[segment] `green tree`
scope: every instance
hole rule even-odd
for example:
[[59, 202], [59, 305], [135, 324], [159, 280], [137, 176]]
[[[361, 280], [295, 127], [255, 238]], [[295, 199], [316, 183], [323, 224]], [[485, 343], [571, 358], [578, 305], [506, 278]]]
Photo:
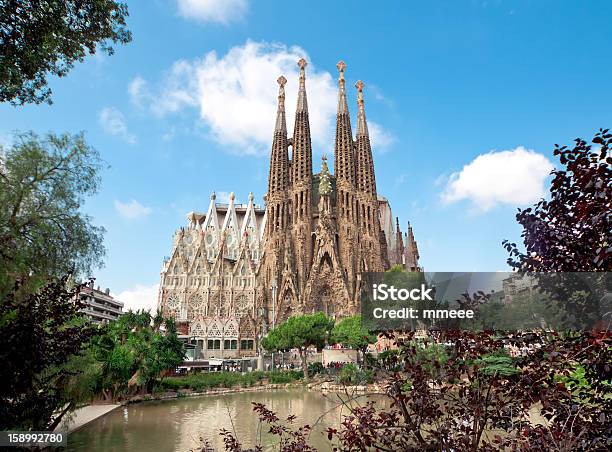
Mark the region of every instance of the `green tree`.
[[101, 371], [99, 389], [106, 399], [115, 399], [126, 394], [131, 394], [141, 391], [151, 391], [156, 380], [162, 375], [163, 371], [175, 368], [183, 361], [185, 354], [184, 346], [178, 338], [175, 325], [173, 319], [164, 319], [159, 312], [154, 316], [145, 311], [133, 312], [129, 311], [117, 320], [106, 325], [102, 333], [93, 339], [90, 351], [97, 362], [101, 363]]
[[4, 345], [0, 354], [0, 424], [14, 428], [44, 430], [52, 429], [81, 399], [75, 395], [84, 388], [65, 391], [66, 383], [76, 371], [65, 364], [76, 357], [93, 332], [79, 312], [82, 306], [76, 299], [80, 286], [70, 290], [68, 280], [88, 274], [92, 267], [101, 265], [104, 252], [102, 243], [103, 229], [92, 225], [90, 218], [79, 211], [85, 197], [96, 192], [99, 182], [100, 158], [95, 150], [86, 144], [83, 135], [49, 135], [42, 139], [32, 133], [14, 135], [14, 144], [7, 149], [0, 148], [0, 335]]
[[343, 319], [333, 327], [330, 340], [333, 343], [340, 344], [359, 351], [364, 359], [368, 345], [376, 343], [377, 339], [377, 335], [373, 333], [363, 326], [360, 314]]
[[290, 317], [287, 321], [270, 331], [266, 337], [262, 339], [262, 345], [266, 350], [273, 351], [297, 349], [300, 356], [305, 381], [308, 381], [307, 348], [314, 346], [318, 349], [322, 349], [334, 325], [334, 321], [323, 313], [317, 313]]
[[85, 320], [80, 312], [81, 304], [75, 300], [79, 287], [72, 291], [66, 290], [66, 277], [46, 285], [35, 293], [24, 296], [15, 296], [20, 291], [14, 290], [0, 300], [0, 335], [3, 345], [0, 350], [0, 430], [16, 429], [23, 430], [53, 430], [65, 414], [75, 408], [77, 401], [70, 397], [71, 393], [64, 391], [65, 381], [72, 376], [71, 369], [64, 367], [65, 363], [80, 352], [82, 346], [95, 332]]
[[[86, 143], [83, 134], [71, 135], [67, 134], [59, 135], [50, 134], [42, 138], [30, 132], [14, 135], [14, 144], [7, 149], [0, 148], [0, 296], [13, 289], [15, 281], [39, 283], [49, 278], [58, 278], [73, 273], [86, 277], [93, 267], [101, 266], [104, 253], [103, 239], [104, 229], [93, 225], [89, 216], [83, 214], [80, 209], [86, 197], [96, 193], [99, 186], [102, 162], [97, 151]], [[33, 285], [25, 284], [21, 288], [26, 288]]]
[[9, 102], [14, 105], [45, 102], [51, 103], [51, 90], [48, 86], [47, 76], [51, 75], [63, 77], [73, 68], [75, 62], [82, 62], [87, 54], [95, 54], [98, 49], [110, 55], [114, 52], [113, 44], [124, 44], [131, 41], [131, 33], [126, 29], [127, 5], [113, 0], [38, 0], [34, 1], [12, 0], [1, 0], [0, 5], [0, 102]]

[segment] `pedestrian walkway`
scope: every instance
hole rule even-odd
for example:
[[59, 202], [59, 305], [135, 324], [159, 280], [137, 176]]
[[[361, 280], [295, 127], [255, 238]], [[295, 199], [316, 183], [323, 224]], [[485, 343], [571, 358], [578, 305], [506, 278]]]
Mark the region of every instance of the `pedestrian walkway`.
[[121, 405], [115, 404], [103, 405], [90, 405], [80, 408], [73, 412], [67, 420], [62, 422], [55, 430], [71, 433], [77, 430], [91, 422], [105, 415]]

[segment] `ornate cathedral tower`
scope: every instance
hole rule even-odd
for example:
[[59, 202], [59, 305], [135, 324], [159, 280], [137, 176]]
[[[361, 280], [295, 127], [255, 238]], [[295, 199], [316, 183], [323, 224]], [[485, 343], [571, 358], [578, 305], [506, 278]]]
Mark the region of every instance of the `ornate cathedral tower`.
[[338, 103], [336, 119], [336, 128], [334, 169], [336, 178], [336, 211], [338, 227], [338, 251], [341, 261], [344, 265], [342, 271], [349, 284], [348, 290], [352, 299], [355, 297], [356, 285], [352, 282], [356, 281], [357, 265], [354, 252], [357, 241], [357, 235], [358, 227], [356, 211], [357, 200], [356, 195], [356, 183], [355, 146], [353, 138], [346, 94], [345, 68], [346, 64], [341, 60], [337, 65], [339, 72], [338, 85], [339, 83]]
[[300, 69], [297, 105], [293, 135], [291, 142], [293, 149], [291, 163], [291, 198], [293, 218], [292, 235], [295, 253], [295, 267], [297, 278], [298, 290], [300, 294], [304, 291], [310, 268], [312, 256], [311, 242], [312, 226], [312, 150], [308, 108], [305, 83], [305, 68], [307, 63], [303, 58], [297, 63]]
[[278, 105], [270, 159], [270, 167], [268, 185], [268, 191], [266, 197], [266, 225], [265, 234], [266, 246], [264, 252], [264, 263], [259, 272], [258, 299], [259, 306], [265, 310], [268, 323], [274, 323], [278, 314], [277, 309], [277, 289], [281, 284], [284, 269], [292, 266], [293, 244], [289, 232], [289, 228], [292, 222], [290, 196], [290, 165], [288, 153], [289, 140], [287, 134], [285, 107], [285, 85], [287, 81], [283, 75], [277, 79], [279, 86]]
[[357, 100], [358, 106], [356, 141], [357, 175], [356, 179], [357, 189], [357, 215], [359, 226], [360, 248], [360, 271], [382, 271], [389, 266], [386, 257], [387, 251], [384, 245], [384, 238], [380, 228], [377, 191], [371, 147], [365, 112], [363, 90], [365, 85], [360, 79], [355, 85], [358, 92]]
[[267, 201], [269, 216], [267, 220], [267, 226], [271, 235], [277, 235], [278, 232], [286, 229], [290, 222], [288, 196], [287, 190], [289, 187], [289, 171], [288, 142], [285, 112], [285, 92], [284, 87], [287, 81], [284, 76], [280, 76], [277, 81], [279, 85], [278, 106], [271, 153], [269, 177], [268, 184]]

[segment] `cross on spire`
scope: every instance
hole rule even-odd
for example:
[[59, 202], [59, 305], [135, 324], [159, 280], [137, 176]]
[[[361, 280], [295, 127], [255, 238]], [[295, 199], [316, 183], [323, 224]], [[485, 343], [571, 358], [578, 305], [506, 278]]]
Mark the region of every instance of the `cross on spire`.
[[336, 66], [340, 73], [341, 74], [339, 76], [342, 81], [344, 78], [344, 72], [346, 68], [346, 65], [343, 60], [340, 60], [337, 64]]

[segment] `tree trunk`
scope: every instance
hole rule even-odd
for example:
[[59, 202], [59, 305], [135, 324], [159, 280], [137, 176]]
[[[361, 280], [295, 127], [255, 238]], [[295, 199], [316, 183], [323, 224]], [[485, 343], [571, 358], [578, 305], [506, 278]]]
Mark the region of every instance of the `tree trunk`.
[[62, 410], [49, 426], [48, 425], [47, 430], [52, 431], [59, 425], [61, 421], [65, 416], [74, 406], [72, 402], [69, 402], [66, 407]]
[[299, 348], [300, 357], [302, 362], [302, 366], [304, 377], [304, 381], [308, 383], [308, 375], [307, 356], [306, 349]]

